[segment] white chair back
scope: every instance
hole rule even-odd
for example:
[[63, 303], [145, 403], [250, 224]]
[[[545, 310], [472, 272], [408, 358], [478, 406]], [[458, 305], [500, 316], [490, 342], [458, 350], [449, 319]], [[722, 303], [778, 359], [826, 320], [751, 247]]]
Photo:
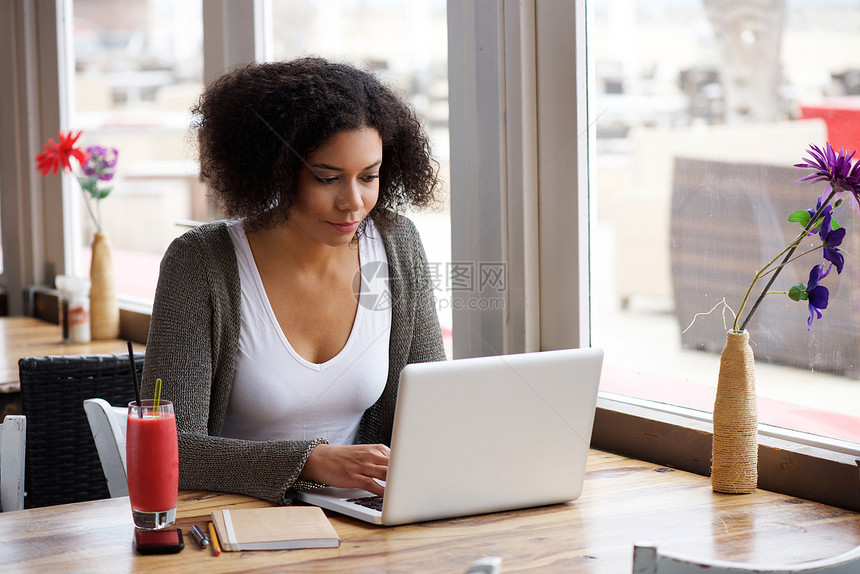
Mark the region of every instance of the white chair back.
[[633, 574], [691, 574], [696, 573], [709, 574], [853, 574], [860, 572], [860, 546], [834, 557], [788, 566], [778, 566], [770, 568], [765, 566], [722, 561], [702, 561], [670, 553], [658, 551], [655, 545], [634, 545]]
[[83, 403], [111, 497], [128, 496], [126, 461], [126, 430], [127, 408], [113, 407], [106, 401], [98, 398], [84, 400]]
[[7, 415], [0, 426], [0, 505], [3, 511], [9, 511], [20, 510], [24, 508], [24, 484], [26, 427], [26, 417], [22, 415]]

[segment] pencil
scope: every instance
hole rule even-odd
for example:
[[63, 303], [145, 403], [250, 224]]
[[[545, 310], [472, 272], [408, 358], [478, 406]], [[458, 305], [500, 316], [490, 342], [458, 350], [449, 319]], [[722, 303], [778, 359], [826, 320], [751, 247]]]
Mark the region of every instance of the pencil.
[[213, 523], [210, 521], [208, 526], [210, 534], [210, 539], [214, 555], [219, 556], [221, 552], [219, 541]]

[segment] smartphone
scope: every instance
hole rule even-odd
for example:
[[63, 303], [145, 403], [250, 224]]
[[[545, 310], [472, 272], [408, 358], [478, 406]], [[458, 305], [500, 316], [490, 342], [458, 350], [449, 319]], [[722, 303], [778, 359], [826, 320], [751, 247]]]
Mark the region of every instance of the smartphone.
[[139, 554], [167, 554], [180, 552], [184, 547], [183, 535], [181, 529], [147, 530], [135, 528], [134, 537], [135, 548]]

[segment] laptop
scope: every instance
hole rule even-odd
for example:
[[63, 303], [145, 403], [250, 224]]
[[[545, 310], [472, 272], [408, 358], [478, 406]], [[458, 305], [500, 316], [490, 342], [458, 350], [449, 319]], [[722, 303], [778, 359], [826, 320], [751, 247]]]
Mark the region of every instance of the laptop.
[[572, 501], [579, 497], [583, 485], [603, 358], [602, 349], [586, 348], [465, 359], [407, 365], [401, 372], [384, 499], [363, 490], [330, 487], [298, 493], [301, 501], [376, 524], [393, 525], [496, 512]]

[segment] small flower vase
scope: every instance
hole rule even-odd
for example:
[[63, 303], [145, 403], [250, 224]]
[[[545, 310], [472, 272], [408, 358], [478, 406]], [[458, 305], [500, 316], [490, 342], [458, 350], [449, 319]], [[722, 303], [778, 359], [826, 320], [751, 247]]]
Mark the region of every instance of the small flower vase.
[[90, 302], [90, 315], [91, 339], [96, 340], [114, 339], [119, 337], [119, 311], [116, 292], [110, 240], [105, 233], [95, 233], [92, 245]]
[[717, 389], [713, 415], [713, 433], [711, 477], [712, 489], [716, 492], [734, 494], [752, 493], [757, 485], [758, 440], [757, 436], [758, 422], [753, 353], [749, 343], [749, 332], [730, 330], [727, 334], [727, 341], [721, 356]]

